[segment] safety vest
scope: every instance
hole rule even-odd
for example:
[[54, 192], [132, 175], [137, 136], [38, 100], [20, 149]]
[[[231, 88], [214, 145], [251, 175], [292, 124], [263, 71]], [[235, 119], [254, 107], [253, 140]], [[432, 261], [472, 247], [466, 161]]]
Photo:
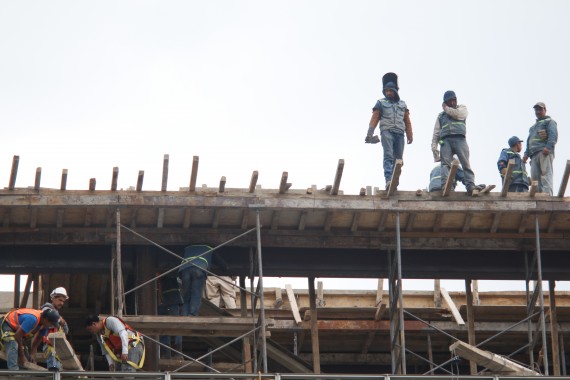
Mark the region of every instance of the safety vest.
[[544, 139], [539, 135], [539, 131], [546, 130], [549, 125], [551, 121], [551, 117], [546, 117], [543, 119], [538, 119], [534, 125], [530, 127], [529, 131], [529, 135], [527, 143], [527, 148], [530, 157], [541, 151], [546, 147], [548, 139], [548, 133]]
[[466, 120], [461, 120], [455, 119], [450, 116], [445, 112], [441, 112], [438, 117], [439, 117], [440, 127], [440, 139], [442, 140], [450, 136], [455, 135], [466, 136]]
[[397, 102], [393, 102], [387, 99], [381, 99], [376, 103], [375, 109], [380, 109], [381, 115], [379, 127], [381, 132], [387, 130], [399, 130], [403, 134], [405, 130], [404, 117], [405, 112], [407, 108], [406, 104], [402, 99]]
[[[104, 332], [101, 336], [105, 349], [111, 358], [118, 363], [122, 362], [120, 358], [122, 351], [122, 342], [120, 336], [108, 329], [106, 325], [107, 318], [103, 319]], [[143, 354], [139, 363], [135, 363], [128, 360], [127, 363], [137, 369], [142, 368], [145, 358], [145, 352], [143, 339], [140, 333], [135, 330], [121, 319], [117, 317], [115, 317], [123, 323], [127, 332], [129, 345], [134, 347], [138, 344], [143, 344]]]
[[36, 318], [36, 323], [30, 331], [24, 335], [25, 338], [30, 337], [38, 331], [40, 326], [41, 310], [32, 309], [26, 308], [22, 308], [20, 309], [16, 309], [9, 312], [4, 318], [4, 322], [6, 322], [15, 333], [20, 327], [19, 317], [24, 314], [33, 314]]
[[[512, 173], [510, 185], [524, 185], [528, 188], [529, 183], [528, 176], [526, 170], [519, 153], [515, 152], [510, 149], [504, 149], [504, 151], [507, 155], [508, 159], [514, 159], [515, 164], [514, 169]], [[504, 179], [504, 175], [505, 174], [501, 173], [501, 179], [505, 180]]]

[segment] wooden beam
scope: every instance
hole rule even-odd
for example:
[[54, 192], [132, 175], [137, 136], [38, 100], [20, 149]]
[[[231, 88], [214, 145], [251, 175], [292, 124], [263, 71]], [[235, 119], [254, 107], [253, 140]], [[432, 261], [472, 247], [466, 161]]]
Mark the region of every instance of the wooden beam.
[[477, 362], [481, 366], [487, 368], [492, 371], [502, 374], [507, 373], [520, 376], [539, 376], [540, 374], [512, 361], [488, 351], [485, 351], [470, 345], [464, 342], [458, 341], [450, 346], [450, 351], [463, 358]]
[[275, 288], [275, 301], [272, 308], [279, 309], [283, 306], [282, 292], [281, 288]]
[[[468, 343], [473, 346], [477, 345], [476, 344], [475, 327], [475, 316], [474, 309], [472, 287], [471, 289], [472, 279], [465, 279], [466, 299], [467, 312], [468, 330]], [[474, 360], [470, 360], [470, 375], [477, 375], [477, 364]]]
[[96, 178], [91, 178], [89, 181], [89, 191], [95, 191], [96, 187]]
[[194, 192], [196, 188], [197, 176], [198, 172], [199, 160], [199, 156], [193, 156], [193, 162], [191, 171], [191, 175], [189, 187], [189, 192]]
[[467, 212], [469, 213], [466, 213], [464, 222], [462, 230], [462, 232], [469, 232], [470, 226], [473, 215], [471, 212]]
[[297, 325], [301, 324], [302, 323], [302, 319], [300, 315], [298, 306], [295, 297], [292, 287], [290, 284], [286, 284], [285, 286], [292, 314]]
[[377, 283], [376, 304], [375, 302], [376, 308], [375, 314], [374, 316], [374, 320], [377, 321], [381, 320], [385, 311], [387, 306], [385, 301], [383, 297], [383, 293], [384, 279], [380, 278], [379, 278]]
[[529, 214], [527, 213], [523, 213], [521, 216], [521, 217], [518, 229], [518, 233], [521, 234], [525, 233], [527, 227]]
[[252, 172], [252, 175], [250, 181], [248, 193], [254, 193], [258, 179], [258, 177], [259, 175], [257, 170], [256, 170]]
[[184, 209], [183, 228], [187, 230], [190, 226], [191, 219], [192, 209], [188, 207], [187, 207], [185, 208]]
[[570, 160], [567, 160], [564, 172], [562, 177], [562, 181], [559, 189], [558, 196], [558, 197], [563, 198], [565, 194], [570, 174]]
[[14, 190], [18, 171], [18, 169], [19, 161], [20, 157], [16, 155], [12, 157], [14, 158], [13, 159], [11, 171], [9, 182], [9, 187], [8, 185], [9, 190]]
[[490, 233], [496, 233], [502, 216], [502, 212], [496, 212], [498, 213], [494, 213], [494, 216], [490, 231]]
[[277, 230], [279, 226], [280, 214], [280, 212], [276, 210], [274, 211], [273, 211], [271, 227], [271, 230]]
[[465, 325], [465, 323], [458, 309], [445, 288], [441, 288], [440, 291], [441, 294], [443, 299], [447, 305], [452, 314], [453, 319], [455, 320], [458, 325]]
[[326, 303], [324, 299], [323, 283], [322, 281], [318, 281], [317, 284], [316, 303], [317, 307], [323, 307], [327, 304]]
[[300, 216], [297, 229], [302, 232], [305, 228], [307, 215], [309, 213], [306, 211], [302, 211]]
[[211, 228], [213, 229], [217, 229], [219, 225], [220, 213], [221, 215], [222, 210], [220, 209], [216, 209], [214, 212], [214, 214], [212, 220]]
[[351, 225], [351, 229], [350, 227], [351, 232], [356, 232], [358, 229], [359, 217], [360, 219], [360, 214], [357, 210], [353, 215], [353, 219]]
[[118, 186], [118, 182], [119, 168], [117, 167], [113, 167], [112, 175], [111, 190], [112, 191], [117, 191]]
[[241, 228], [243, 230], [247, 229], [249, 224], [249, 209], [244, 209], [242, 213], [242, 217]]
[[67, 340], [63, 332], [56, 332], [48, 334], [48, 338], [57, 353], [58, 358], [61, 363], [64, 370], [76, 370], [83, 371], [83, 368], [78, 357], [68, 341]]
[[[27, 370], [38, 371], [47, 371], [47, 369], [34, 363], [27, 361], [26, 361], [22, 367]], [[3, 351], [0, 351], [0, 359], [1, 359], [6, 361], [7, 359], [5, 351], [1, 350]], [[29, 378], [27, 375], [20, 375], [24, 377]], [[45, 376], [41, 378], [45, 379]], [[11, 374], [10, 379], [12, 376]]]
[[39, 166], [36, 170], [35, 181], [34, 186], [34, 190], [38, 192], [40, 191], [41, 177], [42, 172], [42, 168], [40, 167]]
[[159, 208], [158, 210], [157, 225], [156, 223], [157, 228], [162, 229], [164, 225], [165, 209], [163, 208]]
[[33, 277], [30, 273], [27, 277], [26, 285], [25, 286], [24, 293], [20, 302], [19, 308], [26, 308], [27, 306], [32, 284], [33, 282]]
[[334, 217], [334, 212], [332, 211], [327, 211], [327, 212], [323, 228], [324, 231], [329, 231], [331, 230], [333, 215]]
[[143, 187], [144, 175], [144, 170], [139, 170], [138, 175], [136, 189], [137, 192], [141, 192]]
[[65, 190], [66, 190], [67, 181], [68, 173], [68, 169], [62, 169], [62, 174], [61, 179], [60, 190], [64, 191]]
[[532, 198], [534, 198], [538, 190], [538, 181], [532, 181], [531, 183], [529, 195]]
[[434, 307], [436, 308], [440, 308], [442, 307], [441, 288], [441, 280], [439, 279], [434, 279]]
[[415, 220], [416, 214], [414, 213], [409, 213], [407, 223], [405, 229], [406, 232], [409, 232], [413, 230], [413, 225]]
[[318, 317], [316, 303], [315, 287], [314, 285], [315, 277], [308, 277], [309, 298], [311, 315], [310, 326], [311, 324], [311, 338], [313, 358], [313, 369], [314, 373], [318, 374], [321, 372], [320, 361], [320, 347], [318, 327]]
[[331, 188], [330, 194], [333, 195], [338, 195], [338, 193], [342, 176], [344, 167], [344, 159], [339, 159], [335, 176], [332, 189]]
[[403, 161], [399, 159], [398, 158], [395, 162], [391, 179], [389, 188], [388, 188], [387, 192], [387, 196], [390, 196], [394, 194], [397, 189], [397, 187], [399, 184], [399, 178], [401, 174], [401, 170], [403, 165]]
[[501, 197], [506, 197], [508, 192], [508, 189], [510, 185], [512, 175], [515, 165], [515, 160], [513, 159], [509, 159], [507, 167], [506, 172], [503, 179], [503, 186], [501, 192]]
[[226, 181], [226, 177], [224, 176], [222, 176], [219, 183], [219, 187], [218, 191], [219, 193], [223, 193], [225, 191]]
[[282, 174], [282, 175], [279, 187], [279, 194], [283, 194], [287, 191], [288, 187], [287, 186], [288, 172], [284, 171]]
[[560, 341], [556, 302], [556, 295], [555, 291], [556, 281], [552, 280], [549, 280], [549, 301], [550, 305], [549, 309], [550, 325], [551, 336], [552, 350], [552, 358], [553, 376], [561, 376], [560, 350], [559, 341]]
[[169, 155], [165, 154], [163, 158], [163, 167], [162, 174], [161, 191], [167, 191], [168, 174], [169, 170]]
[[21, 275], [19, 274], [15, 274], [14, 277], [13, 301], [13, 308], [18, 308], [20, 303], [20, 287]]
[[453, 160], [450, 168], [446, 183], [442, 191], [442, 196], [447, 197], [451, 192], [452, 186], [455, 180], [456, 173], [459, 165], [459, 163], [457, 160]]

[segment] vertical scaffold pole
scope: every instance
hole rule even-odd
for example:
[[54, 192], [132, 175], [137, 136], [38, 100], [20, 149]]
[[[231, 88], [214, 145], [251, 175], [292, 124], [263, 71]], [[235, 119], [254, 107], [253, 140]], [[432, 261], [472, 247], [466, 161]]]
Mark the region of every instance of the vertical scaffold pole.
[[544, 308], [544, 301], [542, 281], [543, 281], [542, 274], [541, 257], [540, 236], [538, 216], [537, 214], [535, 218], [536, 251], [537, 276], [537, 280], [539, 288], [540, 316], [540, 320], [542, 336], [542, 344], [544, 367], [544, 375], [547, 376], [549, 375], [549, 370], [548, 351], [546, 331], [546, 326]]
[[259, 210], [256, 210], [256, 224], [257, 242], [258, 264], [259, 286], [260, 314], [260, 322], [262, 326], [261, 331], [261, 345], [263, 364], [263, 369], [264, 373], [268, 373], [267, 362], [266, 332], [265, 318], [264, 301], [263, 273], [262, 268], [262, 261], [261, 238], [261, 228], [260, 221]]
[[401, 259], [401, 252], [400, 229], [400, 215], [398, 211], [396, 214], [396, 247], [398, 278], [398, 290], [399, 294], [398, 297], [399, 305], [398, 310], [399, 324], [400, 342], [401, 368], [400, 373], [404, 375], [406, 374], [406, 359], [405, 336], [404, 321], [403, 298], [402, 276]]
[[124, 297], [122, 273], [121, 245], [121, 232], [120, 211], [117, 207], [116, 216], [116, 227], [117, 231], [116, 252], [116, 256], [117, 274], [116, 272], [117, 280], [117, 294], [118, 307], [117, 314], [121, 319], [123, 315], [123, 297]]
[[390, 315], [390, 342], [392, 366], [392, 374], [406, 374], [405, 345], [404, 315], [403, 304], [402, 281], [401, 258], [400, 231], [400, 216], [398, 211], [396, 214], [396, 249], [393, 257], [388, 251], [389, 261], [389, 273]]

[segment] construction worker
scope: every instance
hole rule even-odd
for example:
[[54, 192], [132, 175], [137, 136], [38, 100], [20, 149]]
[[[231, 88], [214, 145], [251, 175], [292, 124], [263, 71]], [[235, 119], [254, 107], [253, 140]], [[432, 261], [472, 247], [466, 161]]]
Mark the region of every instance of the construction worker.
[[117, 365], [120, 372], [135, 372], [143, 366], [145, 357], [145, 348], [143, 338], [141, 334], [132, 328], [118, 317], [112, 316], [101, 319], [96, 315], [89, 315], [86, 320], [85, 325], [87, 330], [91, 333], [96, 335], [102, 350], [107, 359], [109, 367], [109, 371], [114, 372]]
[[18, 370], [28, 362], [24, 352], [24, 348], [23, 339], [32, 337], [42, 329], [53, 327], [57, 329], [60, 318], [58, 311], [52, 309], [40, 310], [25, 308], [15, 309], [7, 313], [2, 320], [1, 324], [3, 349], [6, 354], [7, 365], [9, 370]]
[[[69, 328], [63, 317], [60, 317], [59, 326], [43, 330], [43, 331], [35, 336], [31, 348], [30, 355], [33, 360], [38, 347], [43, 342], [43, 351], [46, 358], [46, 366], [49, 371], [57, 371], [61, 370], [61, 363], [51, 343], [48, 338], [49, 333], [62, 332], [67, 335], [69, 332]], [[69, 298], [66, 289], [62, 287], [56, 287], [50, 294], [50, 301], [44, 304], [39, 308], [43, 311], [48, 309], [55, 310], [59, 313], [65, 303]]]
[[[430, 182], [428, 188], [428, 192], [442, 191], [441, 172], [441, 166], [442, 165], [438, 164], [431, 170], [430, 175]], [[454, 191], [457, 185], [457, 182], [462, 182], [465, 186], [465, 178], [464, 173], [461, 167], [458, 167], [456, 173], [455, 178], [452, 184], [452, 191]]]
[[542, 102], [538, 102], [533, 107], [535, 112], [536, 120], [535, 124], [530, 127], [526, 148], [523, 159], [523, 163], [527, 162], [528, 158], [531, 158], [531, 179], [538, 182], [538, 191], [552, 195], [553, 193], [553, 163], [555, 146], [558, 138], [557, 123], [551, 117], [546, 115], [546, 105]]
[[236, 307], [235, 277], [225, 276], [208, 276], [206, 284], [206, 298], [216, 306], [221, 307], [221, 301], [223, 301], [223, 306], [228, 309], [235, 309]]
[[210, 268], [213, 257], [212, 247], [205, 245], [190, 245], [185, 248], [183, 263], [184, 265], [179, 268], [179, 276], [182, 281], [182, 287], [183, 307], [182, 315], [187, 316], [197, 316], [199, 312], [200, 307], [207, 276], [206, 270]]
[[526, 169], [526, 165], [521, 158], [520, 153], [522, 150], [522, 144], [523, 140], [520, 140], [516, 135], [508, 139], [509, 148], [502, 149], [500, 156], [497, 163], [498, 169], [502, 180], [504, 184], [504, 178], [506, 173], [509, 160], [513, 159], [515, 164], [509, 183], [508, 192], [528, 192], [529, 188], [529, 180]]
[[[475, 185], [475, 177], [470, 165], [469, 156], [469, 148], [466, 139], [466, 119], [468, 115], [468, 111], [466, 106], [462, 104], [458, 105], [456, 95], [454, 91], [449, 90], [444, 93], [442, 106], [443, 110], [437, 117], [434, 127], [431, 146], [435, 162], [441, 161], [441, 189], [445, 186], [454, 155], [456, 155], [463, 169], [465, 177], [464, 179], [468, 195], [472, 195], [474, 190], [483, 190], [486, 185]], [[438, 144], [440, 144], [440, 151], [438, 151]]]
[[[161, 277], [159, 285], [161, 298], [158, 309], [158, 315], [181, 316], [183, 301], [180, 290], [179, 279], [174, 275], [171, 274]], [[160, 342], [172, 348], [172, 338], [174, 338], [174, 349], [179, 352], [182, 352], [182, 336], [177, 336], [173, 337], [166, 335], [160, 335]], [[163, 347], [160, 348], [160, 357], [168, 359], [172, 358], [171, 350]], [[174, 357], [182, 358], [181, 354], [176, 353]]]
[[395, 161], [403, 158], [404, 145], [404, 132], [406, 135], [408, 144], [413, 143], [413, 132], [408, 109], [406, 103], [399, 98], [397, 83], [397, 76], [392, 73], [387, 73], [384, 78], [392, 74], [394, 81], [388, 81], [383, 86], [383, 93], [385, 98], [378, 100], [372, 110], [372, 116], [370, 120], [367, 134], [365, 139], [365, 143], [378, 143], [378, 137], [373, 135], [375, 128], [379, 123], [380, 139], [383, 149], [383, 167], [387, 190], [390, 186]]

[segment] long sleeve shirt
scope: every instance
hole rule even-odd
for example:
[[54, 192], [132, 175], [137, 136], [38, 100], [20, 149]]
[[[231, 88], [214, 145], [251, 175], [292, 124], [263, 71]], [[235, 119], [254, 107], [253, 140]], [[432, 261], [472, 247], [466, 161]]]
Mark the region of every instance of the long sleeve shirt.
[[[443, 108], [444, 112], [454, 119], [461, 120], [466, 120], [468, 114], [468, 110], [466, 105], [461, 104], [454, 108], [449, 107], [444, 104]], [[432, 142], [431, 147], [432, 151], [438, 150], [438, 147], [440, 138], [441, 128], [439, 114], [435, 121], [434, 128], [432, 138]]]
[[[128, 352], [128, 346], [129, 340], [127, 331], [125, 325], [117, 318], [112, 316], [108, 316], [106, 320], [105, 327], [114, 334], [120, 337], [122, 346], [121, 353], [127, 356]], [[101, 336], [99, 336], [99, 343], [101, 346], [102, 351], [105, 355], [107, 359], [109, 365], [113, 364], [113, 360], [111, 356], [107, 352], [104, 347], [104, 343]]]

